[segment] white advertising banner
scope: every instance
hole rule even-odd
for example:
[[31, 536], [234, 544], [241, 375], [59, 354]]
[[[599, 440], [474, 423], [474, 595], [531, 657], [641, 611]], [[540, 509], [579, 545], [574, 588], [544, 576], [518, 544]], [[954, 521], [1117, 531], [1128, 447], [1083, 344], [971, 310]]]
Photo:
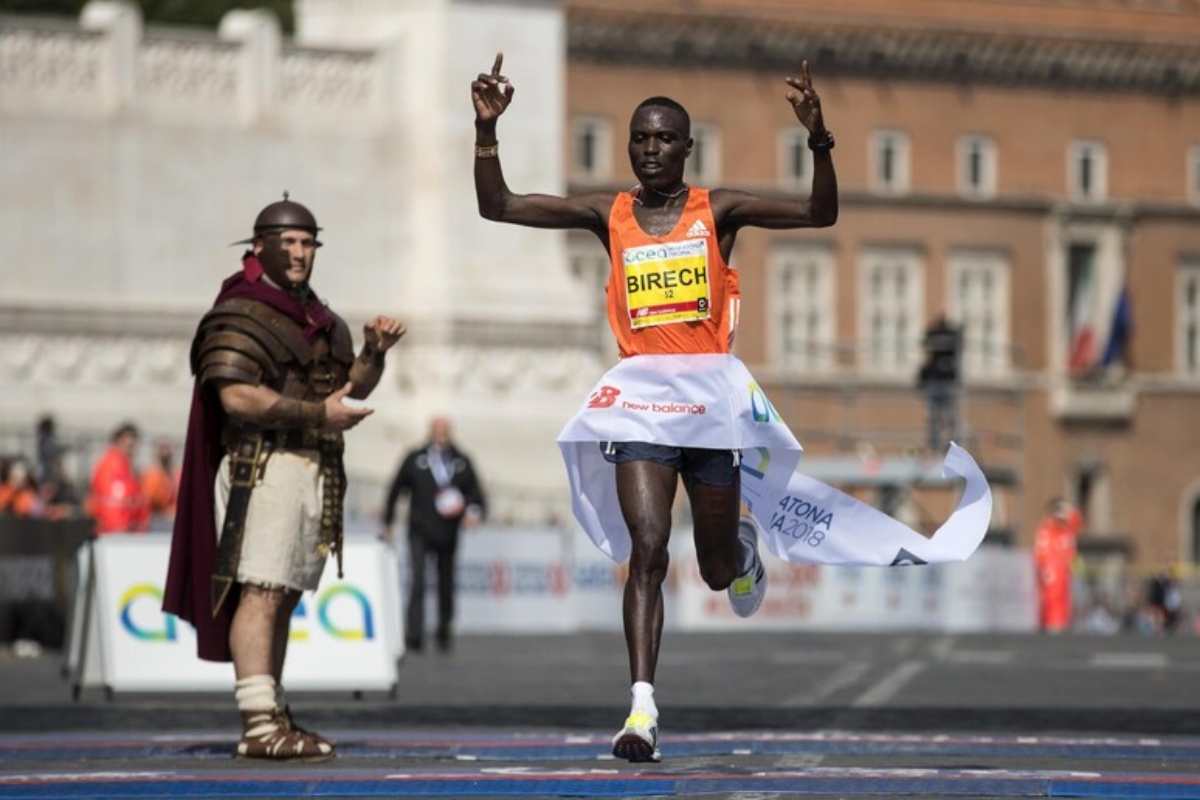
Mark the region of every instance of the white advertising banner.
[[[586, 630], [621, 631], [622, 622], [621, 602], [628, 567], [613, 561], [579, 533], [555, 528], [516, 529], [482, 527], [461, 531], [457, 555], [454, 630], [459, 633], [553, 633]], [[426, 631], [434, 631], [437, 620], [436, 574], [432, 556], [426, 566], [425, 615]], [[406, 603], [410, 578], [406, 536], [398, 536], [395, 544], [401, 582]]]
[[[763, 559], [770, 580], [766, 597], [756, 616], [746, 620], [733, 615], [726, 592], [712, 592], [700, 578], [690, 526], [681, 526], [672, 531], [670, 568], [664, 590], [666, 624], [673, 630], [771, 629], [1002, 631], [1036, 631], [1036, 596], [1032, 559], [1027, 550], [981, 547], [966, 562], [894, 567], [846, 567], [781, 561], [764, 550]], [[622, 598], [629, 562], [615, 562], [578, 530], [481, 528], [465, 533], [460, 541], [455, 631], [462, 633], [561, 633], [622, 630]], [[436, 621], [435, 577], [431, 566], [427, 574], [426, 618], [429, 631]], [[406, 547], [398, 546], [403, 584], [408, 580]]]
[[[95, 581], [88, 635], [77, 644], [88, 656], [98, 647], [100, 675], [85, 669], [84, 684], [98, 683], [116, 691], [169, 691], [232, 690], [234, 680], [232, 665], [198, 660], [192, 626], [161, 610], [170, 543], [169, 535], [104, 535], [92, 545]], [[304, 594], [293, 618], [283, 681], [288, 690], [393, 690], [397, 681], [397, 661], [404, 650], [394, 556], [386, 546], [371, 538], [346, 537], [344, 579], [337, 580], [335, 559], [329, 560], [318, 591]]]
[[[456, 563], [456, 587], [454, 629], [457, 633], [548, 633], [570, 632], [578, 629], [572, 601], [572, 578], [564, 549], [564, 533], [557, 529], [503, 529], [480, 527], [463, 530], [460, 534]], [[436, 623], [437, 604], [435, 562], [431, 556], [426, 565], [425, 617], [427, 630], [433, 630]], [[401, 577], [406, 593], [410, 578], [406, 535], [395, 540]]]
[[[623, 626], [623, 593], [628, 571], [628, 561], [617, 563], [599, 549], [581, 532], [571, 534], [568, 544], [571, 553], [572, 597], [577, 629], [591, 631], [621, 631]], [[668, 602], [664, 609], [666, 625], [675, 627], [673, 603]], [[673, 591], [669, 583], [664, 592], [669, 598]], [[669, 573], [669, 582], [673, 573]]]
[[769, 584], [763, 604], [754, 616], [745, 620], [734, 615], [725, 592], [712, 592], [700, 579], [690, 536], [672, 540], [672, 568], [676, 574], [675, 593], [667, 602], [676, 605], [679, 625], [683, 630], [860, 630], [864, 631], [927, 630], [953, 632], [1036, 631], [1036, 599], [1032, 559], [1026, 551], [982, 547], [966, 562], [888, 568], [835, 566], [784, 562], [767, 555], [764, 559]]

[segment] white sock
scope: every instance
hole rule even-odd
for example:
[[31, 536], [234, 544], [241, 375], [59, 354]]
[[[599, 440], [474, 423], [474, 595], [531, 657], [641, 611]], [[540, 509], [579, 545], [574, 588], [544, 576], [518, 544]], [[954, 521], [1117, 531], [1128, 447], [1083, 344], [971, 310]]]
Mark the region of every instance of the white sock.
[[654, 699], [654, 689], [651, 683], [639, 681], [633, 684], [631, 689], [632, 699], [631, 713], [645, 713], [657, 721], [658, 711]]
[[278, 707], [276, 701], [276, 684], [272, 675], [253, 675], [235, 682], [235, 697], [239, 711], [273, 711]]

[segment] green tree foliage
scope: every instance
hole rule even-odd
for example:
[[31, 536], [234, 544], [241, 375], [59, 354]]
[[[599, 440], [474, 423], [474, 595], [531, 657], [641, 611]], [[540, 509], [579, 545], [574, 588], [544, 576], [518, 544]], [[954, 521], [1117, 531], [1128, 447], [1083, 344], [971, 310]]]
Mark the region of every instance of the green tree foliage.
[[[183, 25], [216, 28], [222, 16], [231, 9], [252, 7], [269, 9], [278, 16], [285, 31], [291, 32], [294, 24], [292, 0], [137, 0], [142, 9], [144, 21], [151, 24]], [[77, 17], [86, 0], [0, 0], [0, 13], [15, 13], [39, 15], [64, 15]]]

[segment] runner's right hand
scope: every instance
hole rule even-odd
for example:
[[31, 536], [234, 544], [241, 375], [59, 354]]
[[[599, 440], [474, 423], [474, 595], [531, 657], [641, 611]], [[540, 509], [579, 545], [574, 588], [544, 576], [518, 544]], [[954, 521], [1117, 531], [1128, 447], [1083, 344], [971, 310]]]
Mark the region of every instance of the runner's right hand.
[[476, 113], [476, 124], [493, 124], [504, 112], [511, 102], [515, 89], [509, 79], [500, 73], [504, 54], [498, 51], [491, 73], [480, 73], [475, 81], [471, 84], [472, 98]]

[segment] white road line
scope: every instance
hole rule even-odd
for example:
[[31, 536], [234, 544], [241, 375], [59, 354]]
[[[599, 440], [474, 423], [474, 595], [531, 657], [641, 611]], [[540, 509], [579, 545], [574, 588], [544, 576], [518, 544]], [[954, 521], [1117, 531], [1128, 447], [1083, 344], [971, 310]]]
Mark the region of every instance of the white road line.
[[1133, 669], [1162, 668], [1168, 665], [1168, 657], [1165, 653], [1145, 652], [1115, 652], [1105, 653], [1101, 652], [1092, 654], [1089, 660], [1089, 665], [1093, 667], [1115, 669]]
[[801, 707], [819, 702], [834, 693], [860, 680], [869, 670], [869, 665], [862, 663], [852, 663], [833, 671], [828, 678], [816, 684], [808, 691], [788, 696], [781, 704], [785, 707]]
[[925, 663], [920, 661], [907, 661], [897, 666], [894, 670], [852, 702], [850, 707], [869, 707], [882, 706], [891, 700], [904, 686], [911, 679], [925, 668]]
[[843, 652], [823, 651], [779, 651], [771, 654], [768, 658], [769, 662], [774, 665], [797, 665], [823, 663], [838, 663], [846, 661], [847, 657]]
[[955, 642], [954, 637], [944, 637], [939, 638], [930, 645], [930, 651], [934, 657], [944, 660], [949, 657], [953, 649]]
[[996, 665], [1006, 665], [1011, 663], [1016, 655], [1011, 651], [979, 651], [957, 650], [946, 655], [945, 659], [948, 663], [957, 664]]

